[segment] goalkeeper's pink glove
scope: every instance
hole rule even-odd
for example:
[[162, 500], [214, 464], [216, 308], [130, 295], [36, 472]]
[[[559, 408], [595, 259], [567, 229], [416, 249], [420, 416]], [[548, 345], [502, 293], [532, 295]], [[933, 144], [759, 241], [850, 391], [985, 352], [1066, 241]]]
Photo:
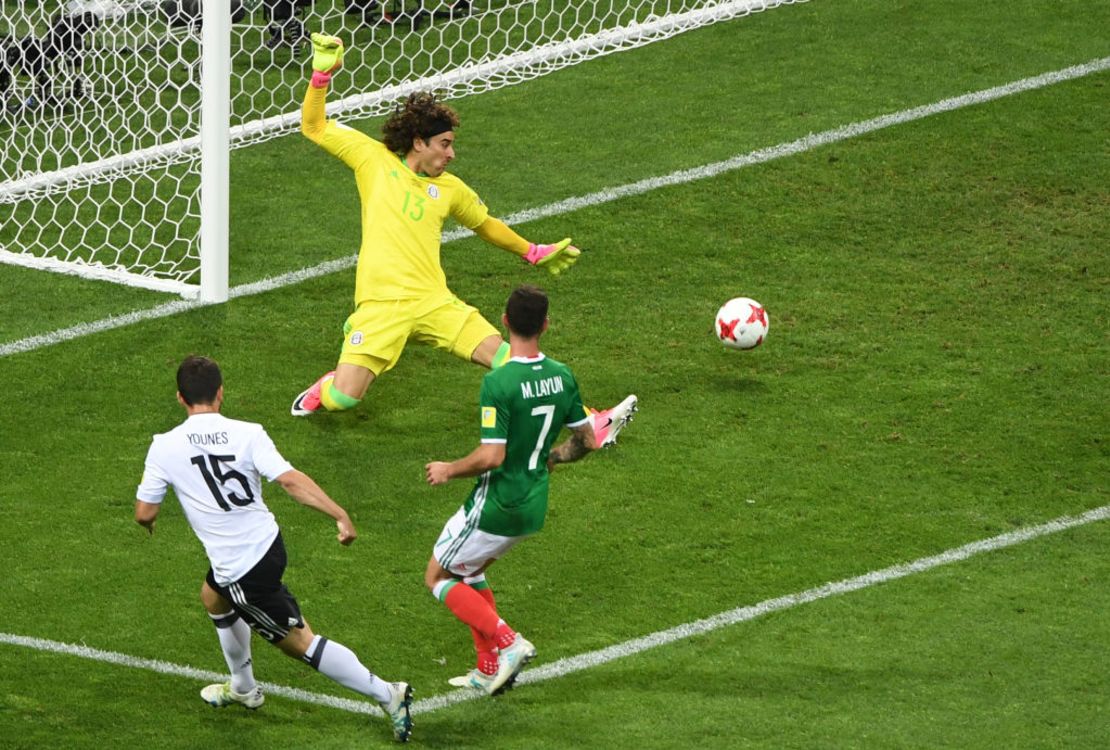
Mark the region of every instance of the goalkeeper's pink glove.
[[579, 249], [570, 244], [570, 237], [554, 244], [542, 245], [530, 244], [528, 253], [522, 257], [530, 264], [545, 267], [553, 275], [557, 275], [575, 263], [581, 253]]
[[341, 67], [344, 53], [343, 41], [339, 38], [318, 33], [312, 33], [311, 38], [313, 50], [313, 72], [310, 84], [315, 88], [322, 88], [328, 84], [332, 74]]

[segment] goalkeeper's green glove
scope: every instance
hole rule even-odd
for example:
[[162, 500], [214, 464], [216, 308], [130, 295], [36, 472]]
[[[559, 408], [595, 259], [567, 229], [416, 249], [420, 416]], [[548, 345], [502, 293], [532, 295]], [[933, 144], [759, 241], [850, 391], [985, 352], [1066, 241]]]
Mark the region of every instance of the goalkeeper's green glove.
[[570, 244], [570, 237], [554, 244], [544, 245], [530, 244], [528, 253], [522, 257], [531, 264], [545, 267], [553, 275], [558, 275], [575, 263], [581, 253], [579, 249]]
[[313, 50], [313, 70], [311, 85], [316, 88], [322, 88], [327, 85], [333, 73], [341, 67], [344, 53], [343, 41], [339, 38], [318, 33], [311, 33], [311, 39]]

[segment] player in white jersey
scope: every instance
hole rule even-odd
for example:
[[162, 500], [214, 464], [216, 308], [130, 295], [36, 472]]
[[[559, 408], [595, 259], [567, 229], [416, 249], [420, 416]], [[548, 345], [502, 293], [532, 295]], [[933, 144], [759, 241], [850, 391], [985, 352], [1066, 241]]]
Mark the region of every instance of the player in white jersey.
[[210, 685], [201, 691], [201, 697], [215, 707], [237, 703], [256, 710], [265, 698], [253, 675], [250, 644], [251, 629], [293, 658], [300, 659], [337, 682], [377, 701], [391, 722], [395, 738], [403, 743], [411, 737], [411, 687], [405, 682], [388, 683], [370, 672], [350, 649], [337, 642], [314, 633], [301, 614], [297, 600], [281, 581], [287, 559], [278, 524], [262, 499], [261, 477], [277, 482], [294, 499], [335, 519], [340, 544], [350, 545], [358, 535], [348, 515], [309, 476], [297, 470], [280, 455], [262, 425], [225, 418], [219, 413], [223, 398], [222, 376], [215, 361], [192, 355], [184, 360], [177, 371], [178, 400], [189, 414], [184, 423], [166, 433], [153, 436], [135, 506], [135, 520], [152, 534], [167, 487], [172, 487], [194, 532], [203, 544], [211, 566], [201, 587], [201, 600], [214, 623], [231, 675], [229, 682]]

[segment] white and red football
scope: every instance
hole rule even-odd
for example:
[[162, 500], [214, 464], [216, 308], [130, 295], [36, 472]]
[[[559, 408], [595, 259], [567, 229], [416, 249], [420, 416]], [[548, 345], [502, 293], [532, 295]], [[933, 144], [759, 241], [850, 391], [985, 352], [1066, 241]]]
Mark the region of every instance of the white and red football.
[[769, 317], [764, 307], [754, 300], [746, 297], [738, 297], [728, 301], [718, 310], [715, 322], [715, 333], [722, 344], [730, 348], [746, 350], [760, 345], [767, 335], [769, 328]]

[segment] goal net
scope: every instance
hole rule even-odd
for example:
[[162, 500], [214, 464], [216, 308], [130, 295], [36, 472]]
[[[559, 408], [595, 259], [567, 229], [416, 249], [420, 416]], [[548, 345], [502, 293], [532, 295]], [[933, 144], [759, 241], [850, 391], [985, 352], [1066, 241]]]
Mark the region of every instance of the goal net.
[[[309, 60], [307, 33], [321, 30], [348, 39], [344, 89], [328, 108], [329, 116], [371, 116], [386, 113], [398, 99], [417, 89], [434, 89], [447, 99], [515, 84], [590, 59], [664, 39], [684, 31], [801, 0], [427, 0], [210, 0], [225, 16], [205, 24], [202, 0], [4, 0], [0, 29], [0, 261], [194, 296], [202, 289], [202, 256], [226, 251], [202, 226], [201, 193], [227, 201], [227, 167], [201, 170], [205, 150], [240, 148], [297, 131]], [[200, 124], [213, 88], [203, 69], [226, 78], [231, 100], [224, 137], [211, 142]]]

